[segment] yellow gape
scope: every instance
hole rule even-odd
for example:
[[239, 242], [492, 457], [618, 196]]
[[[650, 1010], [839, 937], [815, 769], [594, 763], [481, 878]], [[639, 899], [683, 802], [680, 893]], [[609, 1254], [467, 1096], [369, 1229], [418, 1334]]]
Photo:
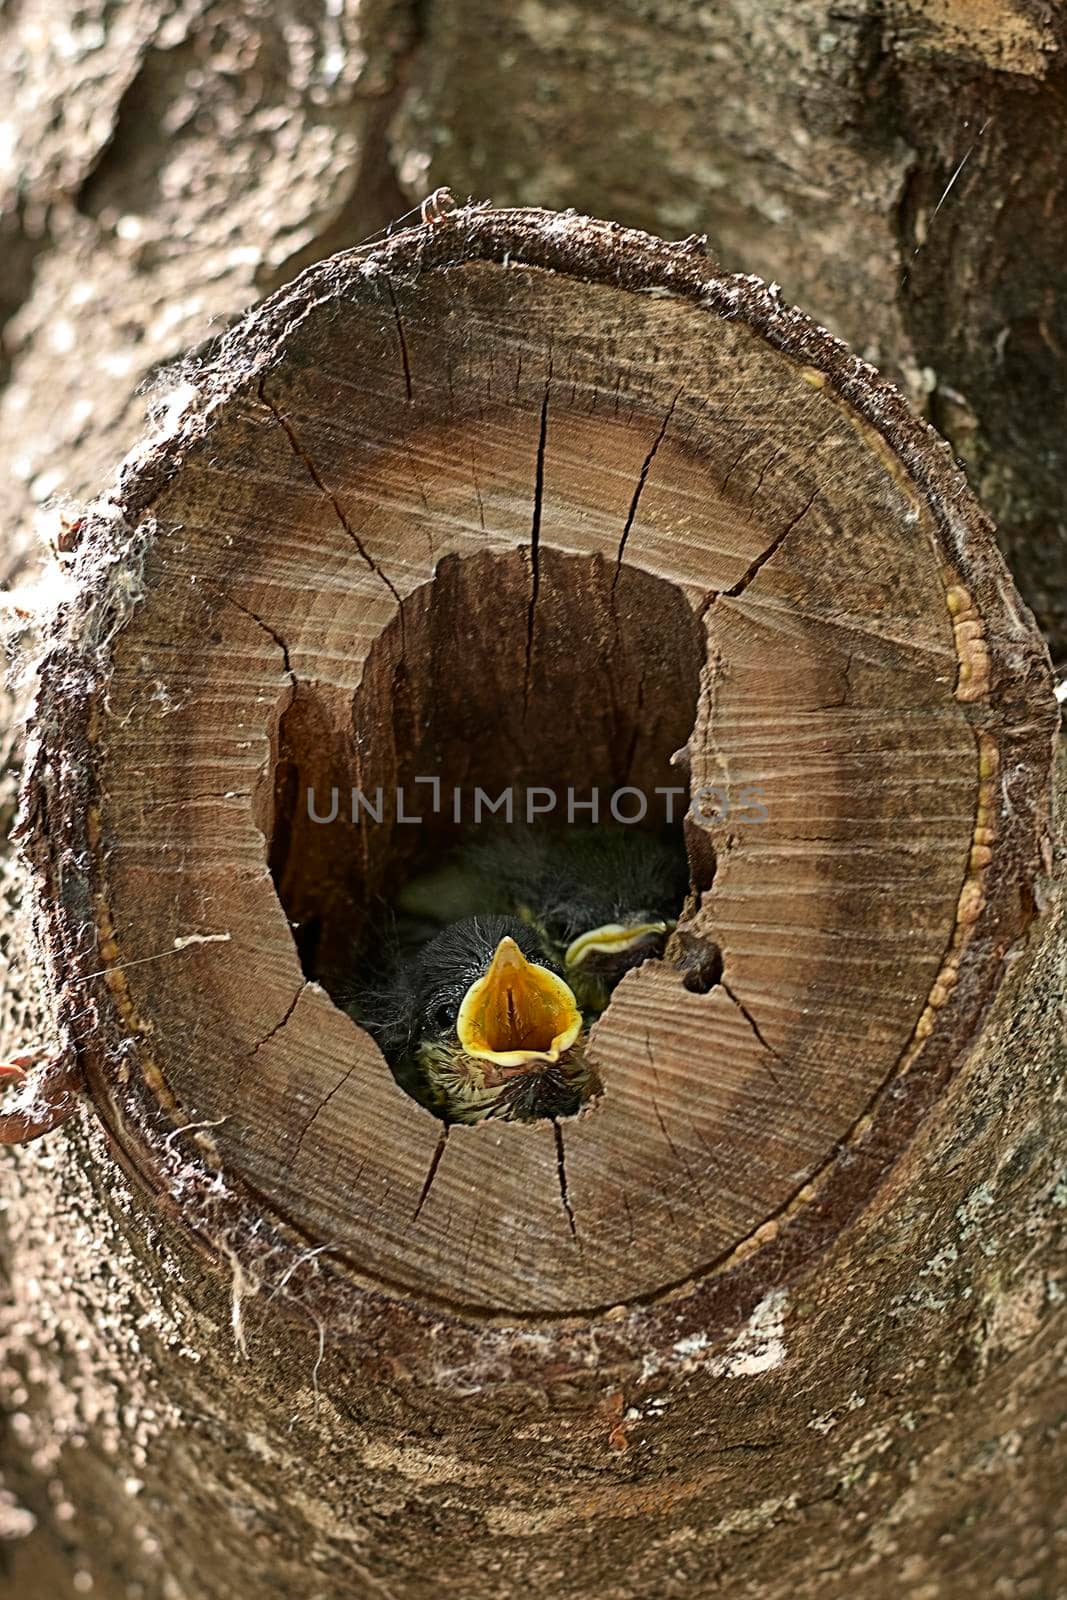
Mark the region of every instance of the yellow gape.
[[639, 945], [650, 935], [661, 935], [670, 932], [674, 926], [674, 922], [657, 921], [638, 924], [605, 924], [584, 933], [571, 942], [565, 953], [564, 963], [567, 968], [579, 966], [593, 952], [609, 954], [619, 953]]
[[555, 1062], [575, 1043], [582, 1029], [582, 1018], [570, 986], [546, 968], [528, 961], [513, 938], [505, 936], [498, 945], [488, 972], [468, 989], [460, 1007], [456, 1026], [460, 1044], [466, 1054], [509, 1068], [539, 1061]]

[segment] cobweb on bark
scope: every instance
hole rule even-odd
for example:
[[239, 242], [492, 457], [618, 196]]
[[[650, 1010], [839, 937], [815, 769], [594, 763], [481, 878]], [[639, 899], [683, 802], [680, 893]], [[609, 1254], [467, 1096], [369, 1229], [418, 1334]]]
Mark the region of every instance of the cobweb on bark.
[[35, 627], [10, 629], [4, 641], [10, 671], [0, 688], [0, 1063], [29, 1052], [51, 1054], [57, 1049], [57, 1032], [47, 987], [44, 968], [35, 944], [32, 922], [31, 872], [12, 836], [17, 817], [23, 758], [24, 719], [33, 695], [32, 666], [37, 640]]

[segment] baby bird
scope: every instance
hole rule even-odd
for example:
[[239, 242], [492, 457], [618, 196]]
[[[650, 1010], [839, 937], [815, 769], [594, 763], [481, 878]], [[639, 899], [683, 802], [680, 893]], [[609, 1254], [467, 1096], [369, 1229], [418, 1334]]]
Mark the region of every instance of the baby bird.
[[568, 829], [547, 848], [515, 850], [505, 880], [521, 915], [540, 931], [546, 948], [556, 956], [583, 1009], [598, 1012], [605, 1008], [611, 993], [626, 972], [651, 956], [661, 956], [688, 889], [688, 864], [683, 844], [629, 828]]
[[464, 844], [444, 867], [405, 886], [397, 902], [408, 913], [430, 919], [440, 907], [454, 915], [465, 915], [475, 909], [496, 909], [517, 917], [537, 934], [542, 954], [563, 973], [585, 1012], [599, 1013], [624, 973], [650, 956], [661, 956], [688, 890], [688, 863], [680, 833], [675, 839], [621, 826], [569, 828], [555, 834], [516, 825]]
[[545, 958], [537, 932], [517, 918], [493, 915], [466, 918], [448, 926], [415, 952], [395, 950], [381, 976], [353, 994], [347, 1008], [378, 1042], [401, 1087], [445, 1122], [474, 1123], [491, 1117], [523, 1121], [572, 1115], [598, 1086], [584, 1058], [585, 1026], [575, 995], [556, 967]]

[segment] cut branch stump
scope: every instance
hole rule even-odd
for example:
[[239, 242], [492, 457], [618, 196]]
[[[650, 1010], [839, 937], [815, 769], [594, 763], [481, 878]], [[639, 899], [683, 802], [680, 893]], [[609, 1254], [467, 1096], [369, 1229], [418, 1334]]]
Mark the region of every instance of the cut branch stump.
[[[42, 663], [24, 823], [64, 1053], [6, 1114], [9, 1139], [46, 1125], [49, 1098], [81, 1083], [108, 1144], [79, 1115], [65, 1134], [97, 1190], [116, 1161], [163, 1217], [147, 1269], [162, 1295], [195, 1307], [221, 1454], [187, 1447], [157, 1464], [156, 1537], [177, 1580], [209, 1561], [217, 1599], [283, 1591], [304, 1540], [328, 1550], [331, 1595], [431, 1595], [449, 1563], [467, 1600], [521, 1593], [584, 1596], [853, 1593], [864, 1534], [837, 1550], [831, 1484], [859, 1471], [870, 1527], [905, 1526], [936, 1568], [941, 1524], [899, 1500], [910, 1469], [974, 1426], [985, 1400], [947, 1405], [954, 1358], [991, 1368], [982, 1287], [952, 1307], [951, 1348], [920, 1293], [939, 1251], [953, 1249], [960, 1281], [989, 1267], [959, 1210], [1027, 1147], [1010, 1191], [1034, 1227], [1048, 1198], [1037, 1147], [1058, 1038], [1046, 1028], [1048, 801], [1055, 711], [1046, 653], [948, 449], [868, 367], [755, 279], [718, 273], [696, 239], [673, 245], [570, 214], [437, 207], [426, 224], [312, 268], [226, 335], [215, 361], [84, 520], [69, 604]], [[626, 976], [592, 1037], [602, 1096], [567, 1122], [443, 1128], [399, 1089], [374, 1043], [332, 998], [354, 938], [427, 829], [399, 821], [392, 797], [423, 813], [464, 789], [646, 798], [682, 789], [694, 882], [674, 947]], [[252, 1548], [227, 1548], [253, 1479], [267, 1495], [295, 1405], [310, 1471], [280, 1528], [262, 1518]], [[717, 953], [716, 982], [686, 987], [678, 947]], [[382, 822], [350, 823], [351, 791], [387, 797]], [[210, 1520], [178, 1488], [205, 1472], [219, 1503]], [[1010, 1564], [1013, 1529], [995, 1508], [983, 1538]], [[851, 1468], [833, 1428], [866, 1406]], [[192, 1392], [177, 1367], [159, 1380], [179, 1413]], [[883, 1563], [863, 1592], [907, 1594]], [[935, 1502], [955, 1515], [956, 1491], [930, 1466]], [[249, 1365], [230, 1370], [230, 1321]]]

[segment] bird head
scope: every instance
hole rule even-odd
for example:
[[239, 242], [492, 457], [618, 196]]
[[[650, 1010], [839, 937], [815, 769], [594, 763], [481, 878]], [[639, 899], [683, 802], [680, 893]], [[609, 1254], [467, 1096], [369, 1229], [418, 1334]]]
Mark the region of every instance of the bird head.
[[623, 975], [649, 958], [661, 958], [689, 890], [689, 866], [681, 830], [665, 835], [619, 826], [593, 826], [551, 831], [509, 827], [467, 841], [445, 863], [405, 884], [397, 903], [402, 913], [426, 927], [467, 918], [474, 912], [502, 911], [536, 933], [539, 949], [535, 959], [550, 962], [567, 981], [584, 1013], [600, 1013]]
[[535, 932], [515, 916], [470, 917], [450, 924], [402, 967], [405, 1038], [401, 1049], [391, 1051], [379, 1036], [399, 1080], [418, 1100], [451, 1121], [476, 1121], [488, 1115], [523, 1120], [574, 1113], [586, 1097], [591, 1081], [584, 1063], [584, 1021], [573, 991], [541, 946]]
[[563, 966], [568, 978], [582, 991], [604, 990], [604, 1000], [599, 1004], [583, 996], [592, 1009], [601, 1009], [608, 995], [625, 973], [650, 957], [660, 956], [675, 925], [674, 920], [658, 919], [639, 912], [627, 916], [624, 920], [608, 922], [586, 930], [570, 941], [564, 953]]

